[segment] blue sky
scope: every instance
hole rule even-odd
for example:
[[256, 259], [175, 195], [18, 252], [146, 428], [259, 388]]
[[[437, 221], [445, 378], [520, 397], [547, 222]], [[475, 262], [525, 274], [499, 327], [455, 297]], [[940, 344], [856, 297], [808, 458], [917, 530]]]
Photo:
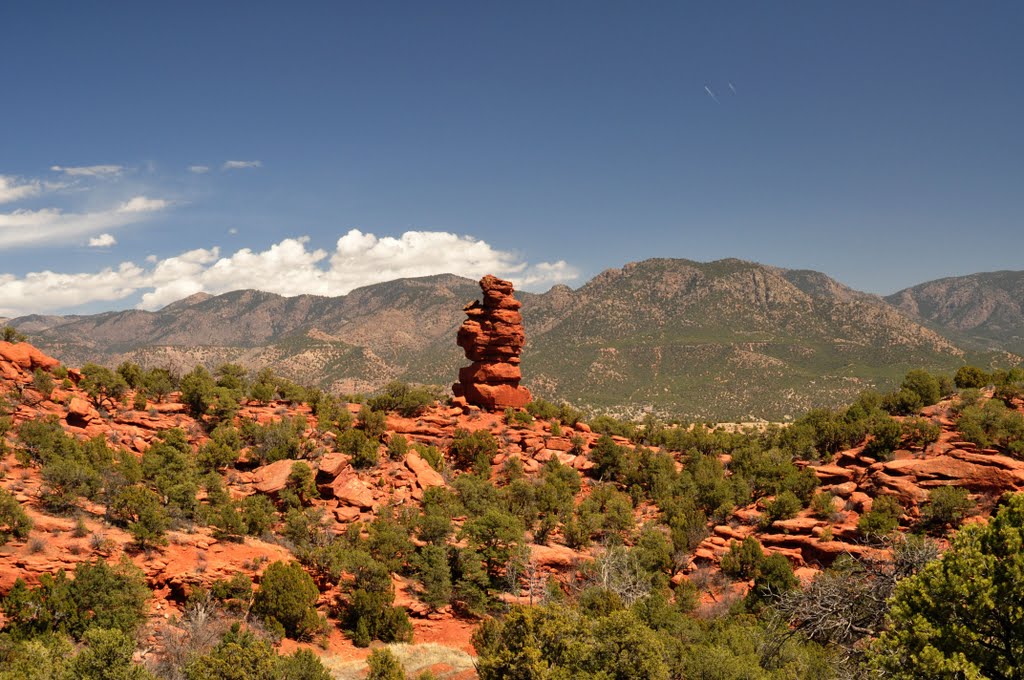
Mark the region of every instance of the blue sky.
[[702, 260], [737, 257], [788, 267], [817, 269], [863, 291], [887, 293], [924, 280], [979, 271], [1022, 268], [1024, 196], [1024, 40], [1024, 5], [1018, 2], [710, 3], [705, 9], [678, 2], [163, 3], [6, 3], [0, 7], [0, 93], [0, 314], [158, 306], [200, 289], [215, 292], [257, 285], [284, 293], [337, 293], [387, 277], [451, 270], [472, 276], [493, 270], [536, 290], [560, 281], [576, 286], [605, 268], [658, 255]]

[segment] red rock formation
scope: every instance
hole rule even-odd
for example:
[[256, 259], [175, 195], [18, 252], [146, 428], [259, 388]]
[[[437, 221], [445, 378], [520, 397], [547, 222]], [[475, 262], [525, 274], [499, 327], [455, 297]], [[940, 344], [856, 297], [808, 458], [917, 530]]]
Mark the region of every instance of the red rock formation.
[[459, 329], [457, 341], [473, 364], [460, 370], [459, 381], [452, 387], [456, 396], [465, 398], [467, 402], [490, 410], [502, 410], [508, 407], [521, 408], [531, 401], [530, 391], [519, 385], [521, 376], [519, 356], [525, 341], [520, 311], [521, 303], [513, 297], [512, 283], [489, 275], [480, 280], [484, 302], [477, 301], [464, 308], [468, 318]]

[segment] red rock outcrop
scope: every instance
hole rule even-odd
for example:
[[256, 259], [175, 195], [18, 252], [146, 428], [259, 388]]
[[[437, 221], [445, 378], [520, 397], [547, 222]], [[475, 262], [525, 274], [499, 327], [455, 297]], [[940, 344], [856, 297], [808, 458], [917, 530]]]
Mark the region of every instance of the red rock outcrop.
[[519, 385], [521, 379], [520, 356], [525, 340], [520, 309], [521, 303], [513, 297], [512, 283], [489, 275], [480, 280], [484, 302], [477, 301], [466, 306], [464, 310], [469, 317], [458, 330], [457, 344], [465, 350], [466, 355], [473, 363], [459, 371], [459, 381], [452, 387], [456, 397], [464, 397], [468, 403], [490, 410], [502, 410], [509, 407], [518, 408], [525, 406], [532, 399], [529, 390]]

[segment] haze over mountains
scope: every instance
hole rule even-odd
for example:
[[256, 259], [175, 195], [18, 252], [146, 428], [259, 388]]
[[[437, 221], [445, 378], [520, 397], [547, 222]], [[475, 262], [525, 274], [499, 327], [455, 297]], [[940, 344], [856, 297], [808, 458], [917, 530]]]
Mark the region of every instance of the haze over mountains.
[[[816, 271], [782, 269], [734, 259], [703, 263], [677, 259], [652, 259], [603, 272], [577, 290], [558, 285], [544, 294], [519, 293], [528, 340], [523, 356], [524, 382], [536, 395], [601, 410], [634, 414], [649, 408], [687, 418], [716, 419], [785, 418], [813, 406], [845, 403], [866, 387], [890, 388], [908, 368], [952, 369], [968, 360], [1016, 363], [1024, 351], [1024, 272], [998, 272], [928, 282], [883, 298], [853, 290]], [[198, 294], [154, 312], [135, 310], [80, 316], [25, 316], [10, 321], [36, 344], [72, 366], [91, 361], [112, 364], [125, 360], [185, 370], [198, 362], [213, 366], [232, 360], [255, 368], [267, 365], [293, 379], [346, 392], [374, 389], [394, 378], [449, 386], [464, 360], [454, 341], [464, 304], [480, 297], [477, 282], [449, 274], [370, 285], [340, 297], [282, 296], [248, 289], [215, 296]]]

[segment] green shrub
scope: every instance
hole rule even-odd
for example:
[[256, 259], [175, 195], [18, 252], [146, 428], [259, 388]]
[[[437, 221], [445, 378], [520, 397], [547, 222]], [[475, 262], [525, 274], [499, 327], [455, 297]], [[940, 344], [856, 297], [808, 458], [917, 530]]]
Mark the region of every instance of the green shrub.
[[899, 525], [899, 517], [903, 514], [903, 509], [895, 498], [891, 496], [880, 496], [874, 499], [871, 511], [861, 516], [857, 524], [859, 533], [868, 540], [879, 541], [897, 529]]
[[832, 520], [836, 514], [834, 500], [836, 496], [830, 492], [823, 492], [817, 494], [812, 498], [811, 505], [812, 512], [815, 517], [824, 520]]
[[458, 468], [465, 469], [475, 466], [489, 466], [491, 461], [499, 449], [497, 441], [489, 430], [477, 430], [471, 433], [467, 430], [459, 428], [455, 430], [453, 440], [449, 446], [448, 454]]
[[918, 396], [922, 406], [929, 406], [938, 402], [942, 395], [942, 389], [938, 378], [923, 370], [916, 369], [908, 372], [905, 377], [901, 385], [900, 389], [915, 393]]
[[759, 542], [753, 536], [749, 536], [740, 543], [736, 541], [731, 541], [729, 551], [722, 556], [720, 565], [723, 574], [736, 579], [747, 580], [753, 578], [765, 557]]
[[297, 562], [287, 563], [278, 561], [269, 565], [263, 573], [259, 587], [254, 597], [252, 610], [254, 615], [266, 621], [275, 621], [282, 626], [288, 636], [295, 639], [308, 639], [323, 629], [323, 622], [315, 608], [319, 596], [319, 592], [313, 580]]
[[903, 430], [899, 422], [891, 418], [884, 417], [878, 419], [871, 427], [870, 432], [871, 438], [865, 446], [864, 453], [877, 460], [889, 460], [902, 441]]
[[5, 614], [4, 632], [9, 633], [16, 640], [61, 631], [78, 640], [91, 627], [119, 630], [132, 636], [145, 619], [146, 603], [150, 593], [141, 570], [126, 559], [117, 565], [111, 565], [100, 559], [93, 562], [80, 562], [69, 579], [63, 569], [54, 574], [41, 574], [39, 586], [30, 589], [20, 577], [0, 602], [0, 608]]
[[979, 389], [984, 387], [990, 383], [990, 376], [983, 369], [973, 366], [962, 366], [956, 372], [954, 379], [954, 383], [957, 388], [964, 389]]
[[922, 509], [921, 515], [922, 523], [934, 530], [940, 530], [948, 524], [955, 529], [974, 508], [974, 503], [970, 498], [967, 489], [951, 486], [940, 486], [929, 491], [928, 501]]
[[379, 444], [376, 440], [369, 437], [362, 431], [352, 429], [344, 432], [338, 437], [337, 444], [338, 450], [350, 456], [350, 461], [354, 468], [366, 468], [376, 466], [379, 461]]
[[387, 384], [381, 394], [370, 398], [366, 404], [375, 411], [395, 411], [405, 417], [416, 417], [437, 401], [438, 397], [435, 392], [424, 387], [416, 387], [398, 381]]
[[126, 527], [138, 546], [142, 549], [168, 544], [165, 535], [169, 525], [169, 519], [158, 495], [149, 489], [139, 485], [132, 485], [121, 488], [109, 502], [107, 508], [107, 516], [113, 523]]
[[379, 442], [386, 431], [386, 414], [381, 411], [375, 411], [368, 405], [364, 405], [360, 410], [358, 418], [359, 426], [366, 435], [369, 438]]
[[529, 411], [524, 410], [520, 410], [510, 407], [505, 409], [504, 414], [505, 423], [510, 427], [518, 428], [523, 427], [528, 427], [532, 426], [534, 422], [534, 418]]
[[408, 441], [404, 435], [396, 433], [391, 436], [388, 442], [387, 450], [388, 458], [392, 460], [399, 461], [404, 460], [407, 454], [409, 446]]
[[10, 538], [24, 539], [28, 537], [33, 524], [19, 502], [7, 490], [0, 488], [0, 545], [7, 543]]
[[381, 648], [373, 651], [370, 655], [367, 661], [369, 670], [365, 680], [406, 680], [407, 677], [402, 666], [395, 655], [391, 651], [386, 648]]
[[769, 525], [779, 520], [789, 519], [796, 516], [803, 507], [801, 501], [796, 495], [789, 491], [784, 491], [779, 494], [767, 505], [766, 512], [766, 519]]

